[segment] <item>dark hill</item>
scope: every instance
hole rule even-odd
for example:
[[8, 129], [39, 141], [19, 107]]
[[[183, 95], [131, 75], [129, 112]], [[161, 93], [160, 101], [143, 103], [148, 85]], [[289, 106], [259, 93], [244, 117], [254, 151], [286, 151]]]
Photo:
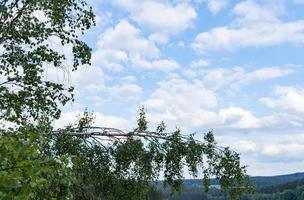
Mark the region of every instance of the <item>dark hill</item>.
[[[262, 200], [304, 200], [304, 173], [296, 173], [292, 174], [275, 176], [256, 176], [250, 178], [252, 182], [256, 185], [256, 192], [253, 194], [245, 194], [239, 199], [244, 200], [249, 200], [253, 199]], [[170, 191], [167, 189], [161, 189], [162, 184], [158, 184], [159, 189], [162, 193], [163, 198], [156, 198], [152, 200], [156, 200], [162, 199], [169, 200], [229, 200], [228, 195], [217, 187], [213, 187], [208, 193], [203, 192], [202, 181], [198, 179], [188, 179], [184, 181], [184, 189], [180, 195], [174, 196], [170, 196]], [[212, 178], [211, 184], [215, 186], [218, 185], [218, 181]]]
[[[265, 186], [277, 184], [282, 184], [296, 180], [303, 179], [304, 179], [304, 173], [295, 173], [291, 174], [274, 176], [254, 176], [249, 179], [257, 186]], [[187, 187], [202, 187], [202, 181], [199, 179], [185, 179], [184, 182], [184, 186]], [[216, 179], [212, 179], [211, 181], [211, 185], [218, 185], [218, 181]]]

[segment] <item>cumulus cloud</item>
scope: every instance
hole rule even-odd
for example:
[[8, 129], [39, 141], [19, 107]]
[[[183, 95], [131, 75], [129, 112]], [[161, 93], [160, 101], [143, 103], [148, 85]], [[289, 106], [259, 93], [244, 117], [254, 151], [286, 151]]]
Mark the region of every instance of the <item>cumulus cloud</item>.
[[142, 88], [136, 84], [134, 83], [125, 83], [117, 85], [116, 85], [110, 88], [111, 94], [113, 96], [126, 99], [135, 99], [139, 97], [142, 93]]
[[[71, 86], [75, 87], [75, 92], [73, 93], [77, 96], [84, 96], [89, 94], [101, 92], [105, 89], [106, 81], [107, 78], [102, 68], [95, 64], [94, 57], [91, 66], [87, 65], [79, 66], [77, 70], [73, 70], [73, 64], [72, 45], [66, 45], [62, 46], [59, 39], [56, 37], [50, 37], [47, 42], [50, 47], [55, 51], [63, 54], [66, 58], [61, 68], [57, 68], [51, 65], [45, 65], [45, 70], [43, 75], [45, 80], [49, 80], [58, 83], [63, 83], [66, 87]], [[115, 57], [112, 53], [112, 60]]]
[[[260, 136], [262, 137], [256, 141], [259, 143], [259, 147], [258, 151], [259, 157], [257, 158], [261, 160], [264, 162], [292, 162], [303, 161], [302, 156], [304, 152], [304, 142], [303, 144], [304, 135], [301, 133], [293, 133], [289, 134], [284, 134], [268, 135]], [[264, 141], [262, 140], [267, 138], [271, 137], [272, 139], [271, 141], [267, 140]]]
[[[123, 130], [127, 130], [131, 129], [133, 124], [127, 119], [122, 117], [113, 116], [109, 115], [105, 115], [99, 112], [94, 112], [95, 120], [93, 126], [106, 127], [110, 127], [119, 128]], [[82, 112], [78, 110], [75, 111], [63, 112], [59, 120], [55, 121], [54, 126], [56, 128], [62, 128], [67, 125], [71, 123], [75, 123], [77, 119], [77, 117], [83, 113], [83, 112]]]
[[223, 109], [219, 111], [219, 118], [222, 124], [228, 125], [228, 127], [236, 129], [248, 129], [260, 128], [262, 125], [261, 121], [250, 112], [238, 107], [228, 107], [230, 108]]
[[192, 61], [191, 66], [192, 68], [196, 68], [205, 67], [210, 65], [210, 61], [209, 60], [199, 59], [200, 60]]
[[170, 59], [160, 59], [149, 61], [137, 56], [133, 58], [132, 59], [133, 64], [135, 67], [144, 68], [142, 69], [158, 70], [166, 72], [171, 71], [175, 69], [179, 68], [179, 64], [174, 60]]
[[137, 80], [137, 78], [135, 76], [129, 75], [124, 77], [123, 76], [122, 81], [130, 83], [136, 82]]
[[295, 71], [295, 67], [292, 65], [286, 65], [284, 66], [278, 66], [264, 67], [251, 71], [246, 71], [243, 67], [225, 68], [216, 68], [209, 70], [204, 70], [203, 80], [206, 85], [211, 88], [216, 89], [214, 90], [220, 89], [223, 87], [229, 86], [231, 90], [235, 90], [240, 88], [240, 87], [245, 85], [277, 78], [283, 77], [289, 75]]
[[100, 68], [96, 66], [90, 66], [86, 65], [79, 67], [77, 71], [72, 71], [72, 68], [68, 68], [60, 69], [49, 66], [46, 70], [45, 74], [44, 75], [45, 79], [60, 83], [64, 83], [67, 87], [68, 86], [70, 85], [75, 87], [76, 93], [78, 95], [82, 95], [96, 93], [101, 91], [105, 89], [106, 76], [101, 68]]
[[168, 36], [166, 34], [160, 33], [155, 33], [149, 36], [149, 40], [155, 42], [157, 44], [166, 44], [168, 41]]
[[266, 67], [255, 70], [246, 74], [242, 80], [239, 81], [241, 82], [248, 83], [252, 82], [265, 80], [272, 79], [285, 76], [290, 74], [294, 72], [293, 66], [289, 65], [281, 67]]
[[[279, 131], [275, 133], [263, 132], [257, 132], [245, 135], [244, 134], [226, 135], [220, 135], [216, 136], [216, 140], [223, 146], [230, 146], [234, 150], [241, 154], [241, 161], [248, 164], [249, 162], [248, 170], [251, 175], [269, 175], [274, 173], [276, 174], [293, 173], [297, 171], [301, 171], [304, 165], [303, 161], [304, 145], [303, 141], [304, 137], [304, 133], [291, 132], [283, 133]], [[265, 167], [267, 169], [272, 168], [266, 171], [260, 169]]]
[[92, 65], [95, 66], [99, 66], [103, 68], [106, 68], [112, 71], [124, 71], [124, 66], [122, 65], [128, 61], [128, 57], [126, 53], [124, 51], [112, 49], [102, 49], [92, 53]]
[[287, 22], [283, 21], [279, 18], [282, 13], [284, 13], [284, 7], [281, 1], [273, 3], [258, 3], [253, 0], [246, 0], [236, 5], [232, 12], [238, 17], [228, 26], [216, 27], [207, 32], [203, 32], [197, 35], [192, 45], [193, 48], [202, 53], [212, 50], [233, 50], [246, 47], [264, 47], [286, 43], [300, 44], [304, 44], [304, 21], [302, 20]]
[[206, 0], [208, 9], [214, 14], [216, 14], [221, 10], [228, 4], [229, 0]]
[[304, 103], [303, 105], [304, 99], [304, 89], [296, 87], [290, 86], [275, 86], [274, 91], [275, 97], [264, 97], [260, 99], [260, 102], [271, 108], [280, 108], [282, 109], [294, 111], [294, 112], [303, 114], [304, 112]]
[[197, 81], [191, 82], [178, 78], [173, 78], [168, 80], [160, 82], [157, 90], [153, 92], [150, 98], [143, 103], [147, 107], [149, 115], [151, 121], [155, 123], [159, 122], [163, 120], [169, 123], [177, 126], [186, 124], [193, 127], [202, 125], [211, 121], [215, 120], [216, 116], [214, 113], [203, 109], [204, 108], [209, 108], [215, 106], [217, 103], [217, 98], [213, 92], [207, 89], [203, 86], [201, 82]]
[[143, 1], [133, 0], [113, 0], [112, 3], [121, 7], [130, 13], [131, 18], [136, 21], [142, 25], [147, 27], [155, 31], [164, 33], [168, 34], [177, 33], [186, 29], [191, 26], [192, 22], [197, 16], [196, 11], [188, 4], [183, 2], [175, 4], [172, 4], [166, 1], [142, 0]]
[[271, 114], [272, 115], [264, 116], [261, 120], [266, 128], [273, 130], [287, 129], [299, 128], [303, 128], [304, 126], [304, 120], [302, 116], [284, 112], [277, 111]]
[[150, 121], [154, 124], [163, 120], [174, 126], [180, 126], [188, 130], [197, 130], [198, 128], [202, 128], [206, 129], [211, 128], [235, 130], [238, 129], [257, 129], [266, 126], [266, 124], [262, 122], [262, 120], [255, 116], [249, 111], [239, 107], [233, 107], [223, 108], [217, 111], [214, 109], [218, 103], [218, 98], [215, 93], [204, 86], [203, 82], [198, 80], [190, 81], [185, 80], [178, 77], [174, 77], [164, 81], [160, 82], [159, 86], [143, 104], [147, 107]]
[[157, 43], [161, 42], [161, 36], [156, 35], [152, 35], [150, 38], [146, 38], [142, 35], [140, 30], [126, 20], [121, 20], [116, 26], [107, 30], [100, 35], [98, 43], [98, 50], [93, 53], [93, 63], [99, 66], [105, 66], [109, 69], [116, 71], [123, 71], [126, 64], [130, 64], [136, 67], [151, 70], [159, 70], [167, 72], [175, 69], [179, 68], [179, 64], [173, 59], [161, 58], [160, 51], [156, 44]]
[[224, 146], [228, 146], [234, 150], [242, 154], [249, 154], [254, 153], [257, 151], [258, 151], [259, 146], [258, 141], [257, 141], [253, 138], [247, 136], [243, 136], [241, 139], [239, 136], [231, 135], [216, 135], [216, 139], [219, 143], [220, 145]]
[[140, 31], [140, 30], [135, 27], [127, 21], [126, 20], [122, 20], [113, 28], [111, 28], [101, 34], [98, 42], [98, 46], [101, 48], [108, 49], [114, 49], [128, 52], [131, 56], [136, 55], [138, 55], [150, 57], [158, 57], [159, 53], [159, 49], [156, 47], [154, 43], [145, 38], [141, 36]]
[[[172, 75], [167, 79], [160, 82], [158, 87], [142, 104], [147, 107], [150, 121], [154, 124], [163, 120], [167, 122], [172, 126], [179, 126], [184, 128], [187, 130], [195, 130], [202, 129], [206, 130], [211, 128], [220, 131], [224, 130], [228, 131], [247, 130], [245, 131], [264, 130], [274, 130], [298, 128], [303, 127], [303, 120], [300, 116], [277, 112], [272, 114], [262, 115], [239, 106], [231, 106], [218, 108], [219, 95], [215, 91], [210, 89], [210, 87], [206, 87], [205, 80], [201, 80], [195, 79], [191, 81], [183, 79], [177, 75]], [[253, 81], [252, 77], [256, 76], [259, 81], [261, 77], [260, 73], [252, 72], [247, 73], [241, 74], [243, 78], [239, 78], [239, 73], [231, 73], [236, 75], [228, 78], [229, 81], [242, 82], [242, 84], [247, 81], [251, 82]], [[270, 77], [264, 76], [266, 80]], [[264, 71], [268, 72], [268, 68]]]
[[303, 144], [295, 143], [287, 143], [287, 145], [285, 141], [285, 143], [271, 144], [265, 145], [262, 147], [260, 159], [265, 162], [291, 162], [302, 161], [302, 156], [304, 152], [304, 146]]

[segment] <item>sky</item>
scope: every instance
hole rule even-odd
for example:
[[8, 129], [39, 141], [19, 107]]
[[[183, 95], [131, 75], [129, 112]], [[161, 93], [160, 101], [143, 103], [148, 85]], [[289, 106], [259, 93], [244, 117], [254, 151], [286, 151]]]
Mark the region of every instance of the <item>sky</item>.
[[145, 105], [151, 128], [161, 121], [165, 121], [170, 131], [179, 126], [184, 134], [197, 133], [196, 138], [201, 139], [206, 131], [213, 130], [216, 139], [220, 145], [229, 146], [241, 154], [242, 163], [248, 166], [249, 175], [276, 175], [304, 171], [304, 84], [303, 80], [304, 48], [304, 0], [296, 0], [159, 0], [89, 0], [96, 15], [96, 26], [87, 32], [82, 38], [93, 50], [91, 66], [83, 66], [73, 73], [51, 70], [47, 72], [51, 78], [62, 79], [75, 86], [75, 102], [63, 108], [62, 118], [54, 125], [59, 127], [73, 120], [77, 114], [87, 109], [94, 112], [96, 117], [96, 125], [101, 126], [117, 127], [127, 131], [135, 127], [137, 111], [140, 106]]

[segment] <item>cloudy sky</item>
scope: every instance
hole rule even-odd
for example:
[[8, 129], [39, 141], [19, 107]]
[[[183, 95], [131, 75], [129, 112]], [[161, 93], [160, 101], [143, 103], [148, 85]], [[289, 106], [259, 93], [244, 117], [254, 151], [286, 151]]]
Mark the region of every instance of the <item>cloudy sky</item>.
[[[64, 73], [64, 80], [76, 86], [76, 101], [64, 109], [62, 119], [57, 122], [55, 126], [61, 126], [73, 119], [75, 115], [86, 108], [96, 113], [96, 124], [100, 126], [109, 126], [130, 129], [134, 127], [137, 109], [142, 105], [146, 107], [151, 127], [164, 119], [170, 129], [180, 127], [185, 134], [194, 132], [203, 133], [209, 130], [213, 130], [220, 145], [228, 145], [240, 153], [244, 164], [249, 166], [248, 170], [251, 175], [271, 175], [304, 171], [304, 91], [303, 70], [304, 46], [304, 0], [247, 0], [243, 1], [229, 0], [90, 0], [97, 16], [97, 26], [90, 30], [83, 38], [93, 49], [92, 66], [84, 66], [75, 73]], [[62, 71], [48, 71], [51, 77], [62, 78]], [[199, 133], [198, 138], [203, 136]]]

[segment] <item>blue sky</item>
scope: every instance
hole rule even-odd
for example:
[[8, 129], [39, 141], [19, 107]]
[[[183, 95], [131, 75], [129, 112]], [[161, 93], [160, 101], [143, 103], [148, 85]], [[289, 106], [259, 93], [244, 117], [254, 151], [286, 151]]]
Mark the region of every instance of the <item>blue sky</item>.
[[[303, 75], [304, 29], [304, 0], [246, 0], [242, 1], [230, 0], [125, 0], [90, 0], [97, 17], [97, 25], [82, 37], [93, 49], [92, 66], [84, 66], [74, 73], [65, 73], [64, 80], [76, 86], [76, 101], [64, 109], [62, 117], [55, 125], [60, 126], [72, 120], [75, 115], [86, 108], [96, 113], [96, 124], [100, 126], [111, 126], [127, 129], [134, 127], [137, 109], [142, 105], [146, 107], [150, 123], [152, 127], [162, 120], [166, 122], [169, 128], [180, 127], [185, 133], [214, 131], [217, 141], [222, 145], [229, 145], [241, 154], [242, 162], [248, 166], [248, 170], [251, 175], [270, 175], [302, 171], [304, 167], [304, 89]], [[62, 78], [61, 72], [49, 71], [49, 75], [57, 79]], [[203, 136], [199, 133], [198, 138]]]

